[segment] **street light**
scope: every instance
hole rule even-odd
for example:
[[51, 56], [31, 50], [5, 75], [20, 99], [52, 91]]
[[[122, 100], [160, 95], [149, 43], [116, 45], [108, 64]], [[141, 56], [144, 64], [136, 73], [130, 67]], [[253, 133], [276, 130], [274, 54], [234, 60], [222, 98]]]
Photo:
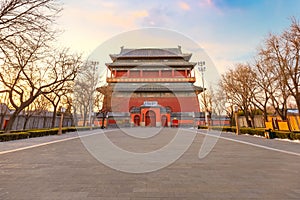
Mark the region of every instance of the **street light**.
[[98, 79], [96, 76], [96, 80], [95, 78], [95, 74], [98, 75], [96, 74], [97, 66], [98, 64], [99, 66], [99, 62], [97, 61], [91, 61], [90, 64], [91, 64], [93, 68], [93, 73], [92, 71], [93, 75], [92, 86], [92, 90], [90, 95], [89, 104], [89, 120], [90, 130], [92, 130], [93, 125], [92, 120], [93, 104], [93, 100], [95, 88], [98, 80]]
[[206, 99], [205, 97], [204, 78], [204, 73], [206, 70], [205, 61], [201, 61], [197, 63], [199, 65], [198, 69], [201, 73], [202, 77], [202, 81], [203, 97], [204, 110], [205, 116], [205, 125], [209, 124], [208, 123], [207, 114]]

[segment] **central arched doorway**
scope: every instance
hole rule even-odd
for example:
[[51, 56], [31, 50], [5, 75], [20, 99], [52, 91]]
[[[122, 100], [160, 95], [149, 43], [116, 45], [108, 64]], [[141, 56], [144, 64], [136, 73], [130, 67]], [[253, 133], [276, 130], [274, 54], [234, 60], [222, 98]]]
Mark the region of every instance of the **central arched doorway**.
[[154, 111], [150, 110], [146, 112], [145, 121], [145, 126], [149, 126], [154, 127], [156, 126], [156, 115]]

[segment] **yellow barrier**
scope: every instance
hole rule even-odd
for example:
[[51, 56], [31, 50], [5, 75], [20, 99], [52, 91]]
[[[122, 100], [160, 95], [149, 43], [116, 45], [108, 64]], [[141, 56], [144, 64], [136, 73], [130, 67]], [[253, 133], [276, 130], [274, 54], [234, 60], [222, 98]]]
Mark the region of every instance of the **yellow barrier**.
[[268, 129], [274, 130], [273, 123], [271, 122], [265, 122], [265, 126], [267, 130]]
[[289, 129], [288, 122], [284, 121], [280, 121], [282, 122], [278, 122], [278, 126], [279, 130], [284, 131], [291, 131]]
[[300, 131], [300, 117], [298, 116], [288, 116], [289, 123], [291, 128], [291, 131]]

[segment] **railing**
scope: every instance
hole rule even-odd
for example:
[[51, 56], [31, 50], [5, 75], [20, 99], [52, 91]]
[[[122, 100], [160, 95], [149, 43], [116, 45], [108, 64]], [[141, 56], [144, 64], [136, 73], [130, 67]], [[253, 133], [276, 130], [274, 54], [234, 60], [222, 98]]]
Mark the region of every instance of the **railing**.
[[188, 78], [107, 78], [107, 82], [109, 83], [126, 82], [192, 82], [192, 83], [196, 81], [195, 77], [190, 77]]

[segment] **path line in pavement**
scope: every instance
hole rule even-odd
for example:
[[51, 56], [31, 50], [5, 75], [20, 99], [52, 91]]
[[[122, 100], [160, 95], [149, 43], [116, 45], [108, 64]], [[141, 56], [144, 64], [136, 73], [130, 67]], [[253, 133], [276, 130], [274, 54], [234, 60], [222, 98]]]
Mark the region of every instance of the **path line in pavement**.
[[[228, 138], [221, 136], [211, 135], [197, 130], [196, 132], [202, 134], [202, 135], [206, 135], [210, 137], [220, 138], [226, 140], [240, 143], [245, 144], [250, 146], [254, 146], [256, 147], [265, 149], [279, 152], [292, 155], [300, 156], [300, 153], [278, 149], [271, 147], [261, 145], [252, 143], [250, 142], [243, 141], [230, 138]], [[193, 130], [185, 129], [186, 130], [192, 132], [193, 132]]]
[[[239, 140], [228, 138], [222, 136], [218, 136], [212, 135], [196, 130], [196, 132], [206, 136], [206, 135], [210, 137], [220, 138], [226, 140], [240, 143], [245, 144], [250, 146], [254, 146], [256, 147], [279, 152], [292, 155], [300, 156], [300, 153], [293, 152], [284, 150], [278, 149], [271, 147], [261, 145]], [[100, 133], [93, 133], [82, 136], [74, 136], [74, 137], [57, 140], [43, 143], [29, 146], [19, 148], [5, 151], [0, 152], [0, 155], [24, 150], [38, 147], [61, 142], [77, 139], [82, 137], [86, 137], [94, 135]], [[185, 129], [184, 130], [192, 132], [195, 132], [195, 130]], [[116, 131], [113, 129], [111, 130], [104, 131], [107, 132]]]
[[[46, 142], [39, 144], [28, 146], [15, 149], [9, 150], [4, 151], [0, 152], [0, 156], [1, 155], [14, 152], [20, 151], [33, 148], [44, 146], [51, 144], [67, 141], [76, 139], [84, 137], [93, 136], [91, 135], [100, 134], [98, 133], [93, 133], [89, 134], [81, 136], [80, 135], [68, 138], [58, 140], [47, 142]], [[106, 130], [108, 131], [104, 131], [106, 132], [115, 131], [113, 130]]]

